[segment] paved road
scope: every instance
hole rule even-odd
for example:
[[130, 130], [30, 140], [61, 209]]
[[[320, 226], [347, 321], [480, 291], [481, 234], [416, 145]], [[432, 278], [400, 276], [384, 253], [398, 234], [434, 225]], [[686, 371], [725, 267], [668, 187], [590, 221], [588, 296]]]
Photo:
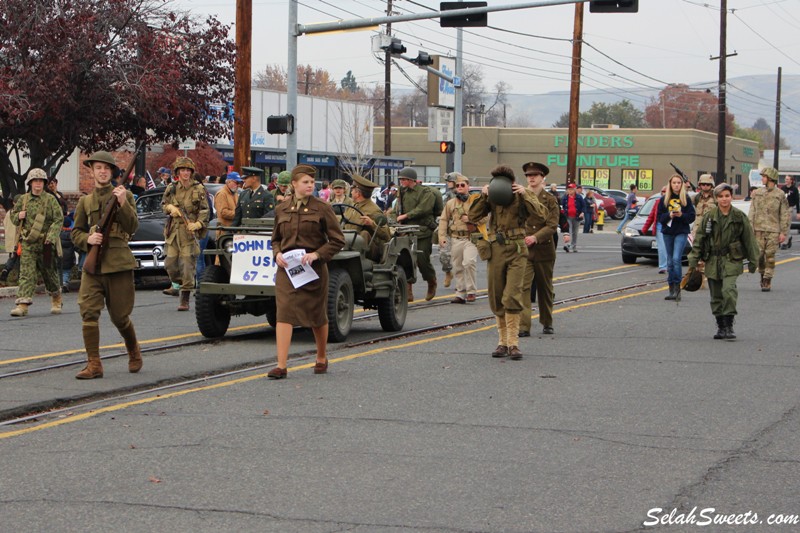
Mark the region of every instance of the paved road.
[[[222, 531], [330, 532], [637, 531], [645, 521], [676, 521], [693, 510], [698, 523], [715, 507], [717, 519], [734, 520], [733, 514], [757, 513], [761, 524], [704, 527], [704, 531], [795, 531], [799, 526], [767, 527], [770, 514], [799, 515], [800, 397], [797, 386], [800, 357], [796, 336], [800, 262], [790, 251], [782, 253], [773, 293], [760, 293], [755, 275], [741, 278], [737, 342], [714, 341], [707, 291], [686, 295], [680, 306], [663, 300], [664, 286], [653, 286], [566, 304], [556, 311], [556, 336], [524, 339], [524, 361], [493, 360], [487, 355], [497, 342], [490, 322], [366, 348], [338, 348], [328, 376], [313, 376], [308, 359], [295, 361], [288, 379], [270, 383], [261, 370], [231, 379], [100, 406], [21, 427], [0, 428], [0, 511], [5, 529], [31, 531]], [[658, 278], [651, 264], [609, 271], [620, 264], [613, 236], [590, 236], [580, 254], [559, 254], [557, 299], [624, 284]], [[269, 351], [271, 333], [261, 338], [196, 350], [171, 351], [146, 360], [145, 370], [165, 376], [191, 361], [243, 357], [254, 350]], [[30, 387], [49, 391], [126, 384], [130, 376], [113, 366], [105, 379], [85, 384], [71, 378], [72, 370], [24, 380]], [[446, 320], [458, 313], [486, 314], [485, 300], [472, 308], [450, 305], [411, 315], [411, 324]], [[2, 384], [0, 399], [9, 403], [25, 386]], [[606, 270], [590, 282], [575, 282], [574, 273]], [[146, 313], [163, 321], [157, 294]], [[169, 329], [191, 329], [184, 318]], [[677, 524], [662, 529], [683, 531], [695, 529]], [[297, 341], [310, 344], [310, 335], [300, 332]]]

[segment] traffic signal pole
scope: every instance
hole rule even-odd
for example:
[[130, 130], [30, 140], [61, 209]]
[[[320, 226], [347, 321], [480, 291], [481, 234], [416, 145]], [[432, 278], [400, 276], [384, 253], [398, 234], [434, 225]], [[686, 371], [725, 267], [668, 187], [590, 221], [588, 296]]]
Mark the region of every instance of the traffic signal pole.
[[[462, 135], [463, 119], [463, 92], [460, 83], [455, 89], [454, 116], [454, 139], [455, 149], [453, 154], [449, 154], [446, 160], [447, 173], [455, 171], [461, 174], [462, 168], [462, 150], [461, 150], [463, 134]], [[463, 29], [459, 27], [457, 30], [457, 47], [455, 69], [455, 78], [461, 78], [463, 73]], [[451, 155], [452, 155], [452, 165], [450, 165], [451, 161]]]

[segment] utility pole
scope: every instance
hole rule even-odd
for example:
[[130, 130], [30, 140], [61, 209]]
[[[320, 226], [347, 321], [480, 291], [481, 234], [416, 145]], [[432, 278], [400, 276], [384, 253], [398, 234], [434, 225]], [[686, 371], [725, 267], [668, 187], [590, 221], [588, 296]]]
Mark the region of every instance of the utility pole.
[[781, 98], [782, 76], [782, 67], [778, 67], [777, 88], [776, 107], [775, 130], [774, 151], [773, 166], [777, 171], [779, 168], [779, 160], [780, 138], [780, 116]]
[[717, 160], [716, 183], [726, 182], [725, 171], [725, 158], [726, 154], [725, 150], [726, 134], [726, 64], [727, 54], [726, 50], [727, 30], [727, 0], [721, 0], [720, 42], [719, 71], [719, 89], [718, 124], [717, 155]]
[[[385, 78], [384, 113], [385, 117], [384, 134], [384, 155], [388, 156], [391, 155], [391, 127], [392, 123], [391, 118], [391, 68], [392, 58], [390, 50], [388, 48], [385, 53]], [[386, 12], [388, 17], [392, 15], [392, 0], [387, 0], [387, 7]], [[386, 23], [386, 34], [391, 38], [391, 22]], [[388, 177], [385, 184], [388, 185]]]
[[[447, 154], [453, 156], [453, 169], [448, 171], [462, 172], [463, 120], [463, 92], [459, 85], [455, 89], [454, 114], [454, 138], [455, 150], [453, 154]], [[463, 74], [463, 28], [457, 27], [457, 46], [454, 78], [460, 78]]]
[[568, 143], [567, 172], [566, 180], [567, 184], [576, 182], [576, 166], [578, 141], [579, 111], [581, 68], [582, 42], [582, 35], [584, 3], [575, 3], [573, 42], [572, 65], [570, 100]]
[[235, 68], [234, 126], [234, 166], [237, 170], [250, 164], [250, 136], [251, 90], [252, 9], [252, 0], [237, 0], [236, 19], [236, 46], [237, 54]]

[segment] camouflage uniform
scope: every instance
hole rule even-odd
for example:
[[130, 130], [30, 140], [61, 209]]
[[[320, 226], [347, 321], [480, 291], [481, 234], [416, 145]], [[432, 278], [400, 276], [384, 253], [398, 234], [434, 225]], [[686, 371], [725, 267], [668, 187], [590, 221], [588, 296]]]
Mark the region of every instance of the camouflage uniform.
[[788, 235], [790, 226], [789, 215], [790, 211], [785, 193], [773, 185], [772, 187], [763, 187], [758, 189], [753, 193], [748, 216], [754, 230], [760, 251], [758, 259], [758, 270], [762, 277], [762, 288], [769, 284], [774, 275], [775, 257], [778, 247], [778, 239], [780, 234]]
[[[189, 291], [195, 288], [195, 274], [197, 258], [200, 252], [200, 248], [198, 240], [206, 235], [209, 216], [209, 207], [205, 188], [199, 183], [192, 179], [186, 188], [179, 180], [167, 187], [162, 198], [163, 211], [169, 215], [173, 205], [181, 210], [182, 216], [172, 216], [165, 227], [165, 233], [166, 255], [165, 266], [171, 281], [180, 284], [180, 291]], [[174, 166], [176, 175], [179, 168], [193, 168], [193, 164], [189, 158], [178, 158]], [[190, 223], [199, 223], [201, 227], [195, 231], [188, 231], [186, 220]]]
[[[11, 222], [19, 227], [22, 252], [20, 259], [20, 269], [17, 305], [21, 304], [30, 305], [40, 274], [49, 294], [55, 298], [60, 298], [60, 263], [57, 259], [56, 247], [60, 240], [60, 231], [64, 219], [60, 205], [53, 195], [44, 191], [38, 196], [27, 193], [18, 198], [11, 214]], [[18, 215], [22, 210], [26, 211], [26, 219], [20, 220]], [[49, 252], [45, 255], [45, 243], [49, 244]], [[38, 215], [41, 221], [36, 221]]]
[[[699, 220], [716, 205], [716, 202], [713, 193], [706, 196], [699, 192], [694, 198], [695, 212], [696, 216], [695, 220]], [[699, 226], [695, 224], [692, 229], [693, 239], [696, 238]]]

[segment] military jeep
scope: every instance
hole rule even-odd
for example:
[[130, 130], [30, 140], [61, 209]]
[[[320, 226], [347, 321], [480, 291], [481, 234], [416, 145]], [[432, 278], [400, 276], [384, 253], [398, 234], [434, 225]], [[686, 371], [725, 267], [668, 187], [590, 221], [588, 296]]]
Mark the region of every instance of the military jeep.
[[[343, 230], [345, 246], [328, 264], [329, 274], [329, 290], [326, 304], [329, 323], [328, 341], [333, 342], [345, 341], [352, 327], [355, 304], [367, 309], [376, 309], [382, 329], [386, 331], [399, 331], [403, 328], [408, 310], [407, 282], [415, 282], [417, 254], [417, 226], [393, 226], [391, 240], [382, 246], [380, 261], [374, 261], [367, 256], [370, 245], [357, 230]], [[257, 316], [265, 316], [270, 326], [275, 327], [277, 314], [274, 279], [267, 279], [271, 274], [262, 274], [264, 267], [277, 268], [272, 262], [271, 246], [259, 244], [267, 241], [272, 233], [274, 218], [244, 219], [241, 227], [224, 227], [225, 234], [218, 239], [216, 249], [206, 250], [205, 254], [216, 257], [219, 261], [210, 260], [197, 287], [195, 311], [198, 328], [205, 337], [212, 338], [225, 336], [232, 316], [247, 314]], [[250, 238], [258, 245], [249, 248], [261, 248], [251, 258], [254, 270], [242, 272], [241, 264], [248, 247], [243, 244]], [[361, 212], [353, 206], [334, 207], [342, 223], [357, 223], [345, 217], [345, 213]], [[232, 272], [237, 278], [232, 283]]]

